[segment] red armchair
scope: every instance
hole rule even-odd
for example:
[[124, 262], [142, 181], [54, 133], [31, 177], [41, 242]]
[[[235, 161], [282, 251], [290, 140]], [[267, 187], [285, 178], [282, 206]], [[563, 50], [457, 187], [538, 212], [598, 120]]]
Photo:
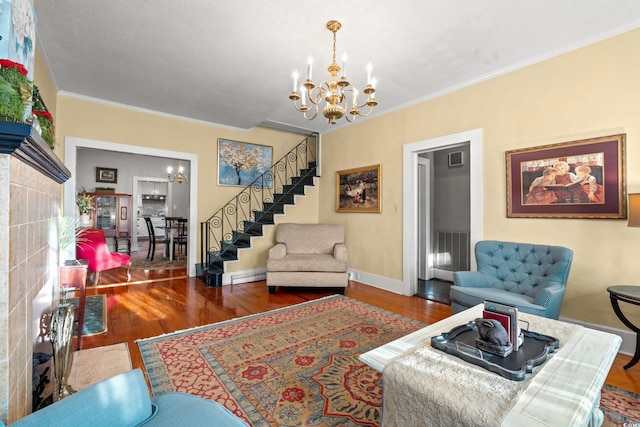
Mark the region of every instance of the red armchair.
[[86, 229], [81, 236], [82, 242], [76, 245], [76, 259], [88, 259], [88, 271], [94, 273], [91, 282], [92, 285], [96, 285], [99, 280], [100, 272], [103, 271], [125, 266], [127, 267], [127, 282], [131, 280], [130, 268], [131, 266], [131, 256], [124, 254], [110, 252], [105, 238], [104, 231], [99, 229]]

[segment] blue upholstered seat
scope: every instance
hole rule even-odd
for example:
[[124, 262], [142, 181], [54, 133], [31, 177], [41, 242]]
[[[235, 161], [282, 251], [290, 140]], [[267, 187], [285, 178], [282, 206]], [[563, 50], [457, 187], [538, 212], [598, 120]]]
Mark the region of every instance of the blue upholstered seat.
[[[221, 404], [192, 395], [178, 392], [167, 392], [150, 399], [146, 382], [140, 369], [136, 369], [115, 376], [82, 390], [10, 424], [10, 427], [38, 427], [42, 426], [53, 427], [133, 427], [143, 425], [147, 427], [206, 426], [249, 427], [242, 419], [235, 416]], [[4, 426], [1, 419], [0, 426]]]
[[517, 306], [519, 311], [558, 320], [572, 261], [573, 251], [565, 247], [485, 240], [477, 243], [475, 249], [478, 271], [460, 271], [454, 273], [454, 284], [451, 288], [452, 313], [456, 313], [481, 303], [486, 300]]

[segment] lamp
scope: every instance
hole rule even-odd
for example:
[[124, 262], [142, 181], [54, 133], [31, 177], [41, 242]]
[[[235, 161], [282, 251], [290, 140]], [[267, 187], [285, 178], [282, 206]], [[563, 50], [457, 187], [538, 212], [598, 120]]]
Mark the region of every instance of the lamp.
[[[296, 70], [293, 74], [293, 89], [289, 97], [292, 101], [295, 108], [302, 113], [306, 120], [313, 120], [317, 116], [322, 99], [327, 100], [322, 112], [328, 123], [333, 124], [344, 116], [348, 122], [354, 121], [357, 116], [368, 116], [377, 104], [375, 97], [375, 90], [376, 80], [372, 76], [372, 68], [370, 63], [367, 67], [367, 83], [362, 92], [366, 95], [368, 99], [358, 106], [358, 91], [348, 80], [346, 76], [346, 53], [342, 58], [342, 68], [336, 63], [336, 33], [342, 27], [340, 22], [333, 20], [328, 22], [326, 26], [333, 34], [333, 61], [327, 69], [331, 75], [330, 81], [321, 81], [317, 87], [312, 80], [312, 58], [308, 60], [306, 81], [299, 87], [300, 95], [297, 91], [299, 74]], [[366, 112], [361, 112], [360, 108], [369, 107]], [[310, 110], [314, 110], [312, 117], [307, 114]], [[307, 106], [307, 99], [312, 104]], [[346, 96], [348, 91], [351, 96]], [[297, 101], [301, 101], [298, 106]]]
[[172, 182], [176, 181], [180, 184], [184, 182], [188, 184], [188, 178], [184, 173], [184, 166], [183, 168], [181, 161], [178, 168], [177, 174], [172, 174], [173, 170], [174, 169], [170, 166], [167, 168], [168, 178], [170, 182]]
[[628, 225], [630, 227], [640, 227], [640, 193], [628, 194], [629, 200]]

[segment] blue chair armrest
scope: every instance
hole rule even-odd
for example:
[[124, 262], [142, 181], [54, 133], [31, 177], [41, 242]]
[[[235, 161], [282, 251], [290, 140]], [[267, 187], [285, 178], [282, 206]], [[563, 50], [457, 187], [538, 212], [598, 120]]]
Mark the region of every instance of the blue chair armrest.
[[546, 317], [554, 319], [558, 319], [560, 311], [566, 288], [564, 286], [557, 284], [553, 284], [542, 288], [535, 296], [534, 301], [535, 304], [546, 308], [547, 315]]
[[221, 404], [192, 395], [178, 392], [170, 392], [156, 395], [152, 400], [157, 409], [153, 416], [142, 425], [146, 427], [202, 426], [246, 427], [250, 427], [243, 420], [233, 414]]
[[35, 427], [39, 426], [56, 427], [68, 427], [137, 426], [152, 415], [152, 406], [146, 382], [141, 371], [137, 369], [113, 377], [89, 387], [29, 415], [11, 424], [11, 427]]
[[459, 271], [453, 273], [453, 277], [454, 285], [464, 287], [482, 288], [489, 287], [493, 287], [491, 286], [499, 280], [489, 277], [479, 272], [475, 271]]

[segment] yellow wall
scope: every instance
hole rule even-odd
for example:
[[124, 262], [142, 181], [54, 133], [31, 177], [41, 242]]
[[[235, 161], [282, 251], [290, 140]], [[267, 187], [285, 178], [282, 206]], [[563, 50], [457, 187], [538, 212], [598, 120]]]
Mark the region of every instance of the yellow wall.
[[[636, 166], [640, 161], [640, 55], [640, 29], [390, 114], [366, 121], [323, 135], [323, 182], [320, 188], [319, 221], [345, 223], [351, 268], [402, 281], [402, 159], [403, 145], [478, 128], [483, 129], [483, 238], [561, 245], [574, 249], [574, 260], [561, 316], [592, 323], [622, 327], [612, 311], [606, 290], [609, 285], [640, 283], [637, 254], [640, 243], [640, 229], [628, 228], [624, 220], [506, 218], [505, 151], [515, 149], [620, 133], [627, 133], [627, 179], [629, 192], [640, 192], [640, 174]], [[378, 163], [382, 166], [382, 213], [340, 214], [334, 211], [335, 171]], [[381, 85], [379, 99], [382, 105], [384, 89]]]
[[[405, 144], [478, 128], [483, 129], [483, 238], [563, 245], [574, 249], [575, 257], [561, 316], [592, 323], [621, 327], [610, 307], [606, 286], [618, 283], [637, 283], [638, 269], [635, 252], [640, 242], [640, 230], [627, 228], [625, 220], [603, 220], [506, 218], [505, 151], [522, 148], [619, 133], [627, 133], [627, 179], [629, 192], [640, 192], [640, 174], [632, 167], [640, 161], [638, 146], [640, 107], [640, 29], [390, 114], [357, 123], [323, 135], [322, 177], [317, 188], [298, 211], [309, 221], [345, 223], [351, 268], [396, 280], [402, 280], [402, 151]], [[58, 95], [56, 120], [58, 145], [64, 144], [64, 136], [69, 136], [194, 153], [198, 154], [200, 163], [198, 220], [203, 219], [235, 194], [234, 189], [215, 185], [217, 142], [218, 137], [274, 146], [274, 158], [299, 141], [301, 136], [259, 128], [246, 132], [155, 115]], [[335, 171], [374, 164], [382, 164], [382, 213], [335, 213]], [[274, 236], [267, 235], [255, 253], [229, 267], [229, 271], [263, 267], [267, 249]], [[384, 99], [382, 86], [378, 98], [382, 106]]]

